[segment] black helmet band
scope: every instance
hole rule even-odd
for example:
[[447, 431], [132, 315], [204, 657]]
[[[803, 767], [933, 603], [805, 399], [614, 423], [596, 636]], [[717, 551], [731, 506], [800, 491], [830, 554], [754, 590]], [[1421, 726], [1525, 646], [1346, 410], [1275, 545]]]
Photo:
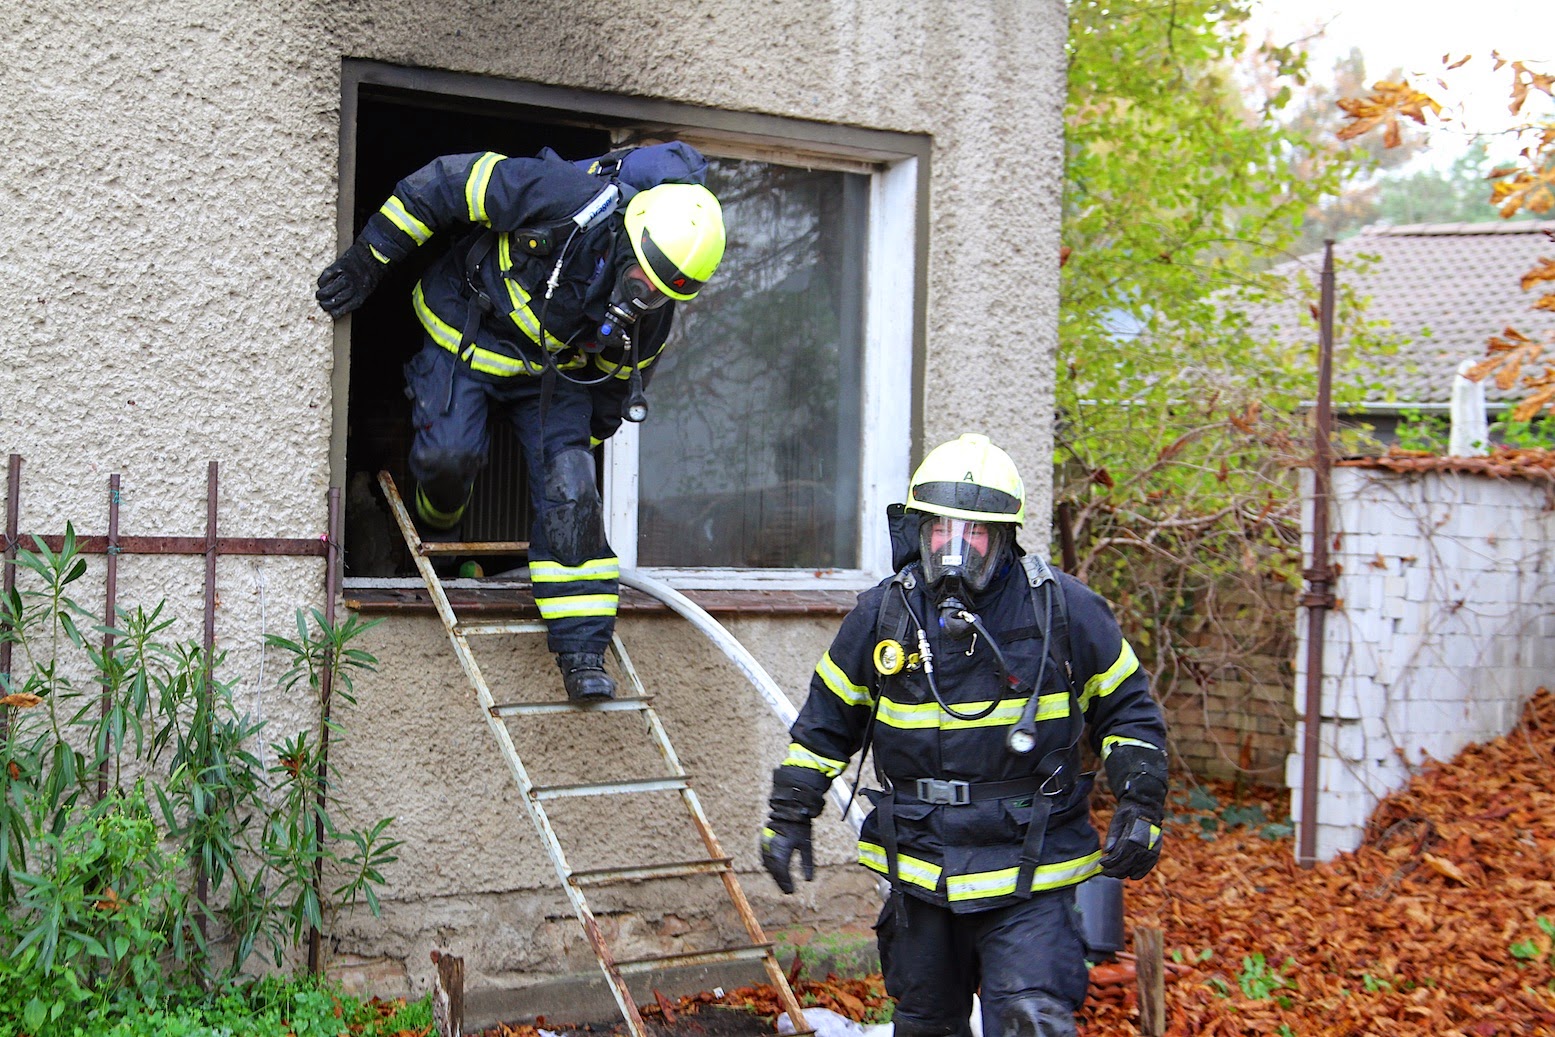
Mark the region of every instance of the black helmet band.
[[921, 483], [913, 487], [909, 507], [914, 501], [986, 516], [1000, 515], [1015, 516], [1021, 509], [1022, 501], [1009, 494], [997, 489], [971, 482], [960, 481], [954, 482], [943, 481]]
[[656, 278], [676, 291], [688, 296], [697, 294], [706, 283], [686, 274], [658, 248], [650, 236], [645, 226], [641, 233], [639, 241], [641, 255], [647, 262]]

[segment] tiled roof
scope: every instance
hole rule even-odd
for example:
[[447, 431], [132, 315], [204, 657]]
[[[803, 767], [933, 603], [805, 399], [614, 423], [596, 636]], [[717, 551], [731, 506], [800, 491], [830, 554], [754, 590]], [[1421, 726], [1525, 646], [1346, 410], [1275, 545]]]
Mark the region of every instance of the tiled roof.
[[1500, 445], [1493, 448], [1487, 457], [1442, 457], [1423, 452], [1391, 448], [1385, 456], [1348, 458], [1336, 462], [1337, 466], [1377, 469], [1399, 472], [1449, 471], [1483, 475], [1494, 478], [1518, 478], [1555, 483], [1555, 452], [1540, 449], [1516, 448]]
[[[1543, 256], [1555, 258], [1555, 221], [1495, 221], [1483, 223], [1429, 224], [1370, 228], [1334, 246], [1337, 282], [1370, 299], [1365, 318], [1386, 320], [1401, 341], [1395, 355], [1362, 360], [1377, 372], [1375, 379], [1388, 387], [1392, 402], [1448, 403], [1452, 379], [1462, 359], [1485, 357], [1487, 339], [1509, 325], [1536, 340], [1555, 331], [1555, 313], [1531, 309], [1540, 290], [1522, 291], [1518, 279]], [[1257, 314], [1257, 325], [1273, 325], [1316, 343], [1316, 333], [1309, 318], [1302, 322], [1295, 302]], [[1275, 267], [1275, 273], [1308, 273], [1314, 302], [1323, 259], [1321, 251]], [[1519, 392], [1501, 393], [1487, 380], [1487, 398], [1497, 400]], [[1347, 348], [1341, 338], [1335, 350]]]

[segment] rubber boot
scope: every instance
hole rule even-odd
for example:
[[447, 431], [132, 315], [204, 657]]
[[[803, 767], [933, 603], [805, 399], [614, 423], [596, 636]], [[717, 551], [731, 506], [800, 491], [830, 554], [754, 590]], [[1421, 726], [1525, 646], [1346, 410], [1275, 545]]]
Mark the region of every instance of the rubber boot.
[[559, 653], [556, 657], [569, 699], [576, 702], [599, 701], [614, 698], [615, 682], [604, 670], [603, 653], [585, 652], [581, 653]]
[[1065, 1004], [1053, 997], [1039, 993], [1032, 993], [1017, 998], [1005, 1004], [1002, 1014], [1002, 1029], [998, 1037], [1076, 1037], [1077, 1031], [1073, 1011]]

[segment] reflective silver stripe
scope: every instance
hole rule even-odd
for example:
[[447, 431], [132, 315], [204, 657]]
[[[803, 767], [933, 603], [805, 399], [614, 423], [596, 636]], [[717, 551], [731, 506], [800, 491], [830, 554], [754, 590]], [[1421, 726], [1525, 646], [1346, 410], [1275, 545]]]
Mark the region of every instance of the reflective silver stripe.
[[812, 769], [820, 772], [828, 777], [835, 778], [846, 769], [846, 761], [837, 761], [816, 754], [797, 742], [789, 743], [787, 754], [781, 765]]
[[395, 196], [391, 196], [379, 210], [389, 221], [413, 240], [418, 245], [425, 243], [434, 232], [406, 209], [403, 202]]
[[1119, 736], [1105, 736], [1102, 741], [1101, 756], [1102, 760], [1106, 760], [1115, 747], [1122, 746], [1136, 746], [1157, 751], [1165, 751], [1151, 743], [1141, 740]]
[[369, 250], [373, 257], [379, 262], [386, 265], [392, 261], [387, 257], [374, 246], [369, 245]]
[[547, 598], [536, 597], [535, 602], [542, 616], [547, 621], [564, 618], [585, 617], [608, 617], [617, 615], [619, 597], [615, 594], [601, 594], [599, 595], [578, 595]]
[[466, 199], [470, 223], [488, 224], [485, 198], [487, 187], [495, 165], [505, 157], [493, 152], [486, 152], [473, 166], [466, 182]]
[[1128, 677], [1138, 670], [1139, 662], [1130, 644], [1125, 639], [1121, 641], [1119, 656], [1105, 672], [1092, 676], [1086, 683], [1080, 699], [1082, 710], [1086, 708], [1092, 699], [1109, 695]]
[[587, 561], [578, 566], [567, 566], [555, 561], [539, 560], [530, 562], [530, 577], [532, 583], [559, 583], [618, 579], [620, 574], [619, 558], [612, 557]]
[[[899, 703], [883, 696], [876, 719], [881, 723], [900, 729], [923, 729], [960, 730], [985, 727], [1010, 726], [1017, 722], [1028, 698], [1002, 699], [987, 716], [972, 720], [961, 720], [948, 714], [936, 703]], [[1069, 697], [1067, 692], [1040, 696], [1035, 719], [1041, 721], [1061, 718], [1069, 716]], [[988, 700], [951, 704], [958, 713], [977, 713], [989, 707]]]
[[[942, 870], [940, 866], [899, 852], [897, 856], [898, 875], [905, 881], [932, 891], [936, 890]], [[890, 874], [884, 848], [880, 845], [860, 840], [858, 844], [858, 859], [861, 864], [882, 874]]]
[[816, 673], [830, 690], [850, 706], [870, 705], [871, 697], [867, 688], [852, 682], [831, 658], [828, 650], [816, 667]]
[[[947, 899], [951, 901], [961, 901], [1014, 895], [1020, 871], [1018, 866], [994, 871], [946, 876]], [[1100, 871], [1099, 862], [1102, 853], [1098, 851], [1081, 858], [1040, 866], [1034, 870], [1032, 890], [1044, 890], [1075, 884]]]

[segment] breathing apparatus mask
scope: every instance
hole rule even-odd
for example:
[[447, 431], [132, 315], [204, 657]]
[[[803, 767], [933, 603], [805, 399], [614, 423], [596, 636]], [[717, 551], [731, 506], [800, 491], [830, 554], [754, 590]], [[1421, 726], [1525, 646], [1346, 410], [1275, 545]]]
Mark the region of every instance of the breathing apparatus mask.
[[930, 514], [925, 517], [919, 526], [920, 552], [926, 581], [938, 608], [941, 628], [952, 640], [964, 640], [975, 627], [969, 616], [971, 601], [985, 589], [1008, 557], [1013, 544], [1013, 524], [1005, 522], [981, 522]]
[[639, 265], [630, 263], [622, 269], [606, 308], [606, 318], [600, 325], [595, 341], [599, 347], [624, 347], [627, 339], [642, 316], [660, 308], [670, 300], [651, 283]]
[[627, 421], [640, 422], [647, 418], [648, 407], [637, 365], [636, 347], [632, 335], [641, 317], [660, 308], [671, 300], [654, 286], [637, 263], [629, 263], [622, 268], [606, 309], [606, 318], [599, 326], [595, 339], [595, 350], [616, 346], [630, 352], [632, 370], [629, 393], [623, 408], [623, 416]]

